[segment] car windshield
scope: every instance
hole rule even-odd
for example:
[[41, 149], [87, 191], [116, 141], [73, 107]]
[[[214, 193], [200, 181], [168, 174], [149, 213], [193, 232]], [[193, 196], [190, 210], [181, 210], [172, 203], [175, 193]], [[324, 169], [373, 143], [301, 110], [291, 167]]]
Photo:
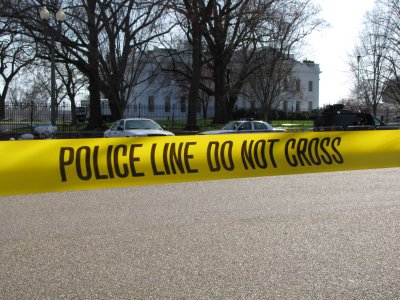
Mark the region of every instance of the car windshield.
[[155, 129], [159, 130], [162, 129], [158, 124], [150, 120], [127, 120], [125, 123], [125, 128], [126, 130], [139, 129]]
[[244, 122], [239, 122], [235, 121], [230, 123], [229, 123], [225, 125], [222, 129], [225, 130], [237, 130], [237, 128]]

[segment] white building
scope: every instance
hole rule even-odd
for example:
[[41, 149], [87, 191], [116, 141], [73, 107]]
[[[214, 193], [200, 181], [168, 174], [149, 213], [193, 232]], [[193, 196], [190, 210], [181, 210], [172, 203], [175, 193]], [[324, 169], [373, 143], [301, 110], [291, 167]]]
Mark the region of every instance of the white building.
[[294, 72], [297, 79], [296, 82], [296, 92], [288, 99], [284, 100], [278, 108], [284, 111], [299, 112], [304, 112], [313, 110], [319, 108], [319, 76], [320, 72], [319, 65], [311, 61], [304, 61], [302, 62], [297, 62], [294, 66]]
[[[176, 79], [164, 75], [155, 64], [150, 62], [146, 67], [146, 75], [148, 78], [151, 72], [156, 72], [153, 80], [140, 83], [136, 89], [136, 92], [129, 102], [128, 108], [125, 112], [125, 117], [138, 116], [144, 116], [157, 119], [161, 117], [181, 119], [186, 119], [188, 95], [188, 89], [184, 87], [180, 87]], [[284, 94], [282, 99], [273, 108], [288, 112], [306, 112], [319, 108], [319, 76], [320, 72], [319, 65], [311, 61], [304, 61], [302, 62], [295, 62], [293, 72], [296, 79], [296, 91]], [[208, 97], [204, 94], [204, 102], [198, 106], [198, 114], [201, 119], [205, 110], [208, 117], [212, 117], [214, 112], [214, 102], [212, 97]], [[243, 108], [247, 109], [252, 108], [257, 109], [257, 104], [251, 104], [249, 100], [239, 96], [236, 106], [238, 109]], [[163, 51], [161, 48], [154, 51]]]

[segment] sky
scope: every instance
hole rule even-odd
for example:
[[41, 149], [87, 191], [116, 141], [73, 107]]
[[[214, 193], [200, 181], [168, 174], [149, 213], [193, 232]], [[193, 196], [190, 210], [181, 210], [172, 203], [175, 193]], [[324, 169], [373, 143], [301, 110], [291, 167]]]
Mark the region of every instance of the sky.
[[313, 0], [316, 4], [320, 5], [321, 11], [321, 17], [330, 25], [319, 32], [313, 33], [310, 37], [309, 44], [310, 52], [306, 59], [312, 60], [320, 66], [320, 107], [327, 104], [333, 104], [337, 103], [342, 99], [348, 98], [351, 94], [352, 83], [348, 63], [350, 55], [352, 54], [359, 34], [362, 28], [363, 17], [367, 11], [371, 10], [374, 6], [374, 0]]

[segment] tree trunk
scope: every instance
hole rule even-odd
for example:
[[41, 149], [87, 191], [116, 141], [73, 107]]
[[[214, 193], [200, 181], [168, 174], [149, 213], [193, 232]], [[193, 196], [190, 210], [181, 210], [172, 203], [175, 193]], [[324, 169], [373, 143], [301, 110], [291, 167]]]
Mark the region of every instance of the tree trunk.
[[197, 104], [199, 100], [198, 98], [201, 78], [201, 63], [202, 59], [201, 46], [201, 30], [199, 25], [196, 21], [193, 23], [192, 36], [193, 40], [192, 47], [192, 75], [189, 92], [188, 103], [188, 107], [187, 122], [185, 130], [195, 131], [200, 129], [197, 123]]
[[98, 129], [103, 128], [103, 123], [101, 115], [100, 91], [100, 86], [98, 78], [95, 78], [99, 76], [96, 76], [90, 75], [89, 80], [89, 94], [90, 92], [89, 100], [89, 110], [90, 114], [89, 119], [88, 129]]
[[76, 104], [74, 96], [70, 95], [69, 94], [71, 105], [71, 125], [77, 125], [78, 122], [76, 114]]
[[3, 119], [5, 119], [5, 96], [4, 98], [2, 94], [0, 97], [0, 120]]
[[233, 112], [235, 105], [236, 104], [238, 99], [238, 96], [235, 92], [235, 94], [227, 96], [226, 112], [226, 116], [228, 120], [234, 119], [233, 118]]
[[221, 63], [216, 63], [214, 70], [215, 93], [215, 110], [214, 123], [217, 124], [225, 124], [227, 121], [226, 109], [225, 92], [225, 82], [224, 78], [225, 74], [225, 68], [224, 64], [220, 62]]
[[100, 94], [100, 88], [99, 65], [98, 34], [98, 30], [96, 26], [96, 0], [88, 0], [87, 12], [88, 18], [88, 25], [89, 45], [88, 49], [89, 51], [88, 60], [90, 72], [89, 77], [89, 88], [90, 98], [89, 107], [90, 115], [89, 120], [88, 129], [96, 129], [103, 128], [103, 123], [101, 115]]
[[108, 92], [107, 95], [108, 102], [111, 114], [111, 117], [113, 121], [123, 118], [124, 113], [125, 111], [125, 107], [123, 107], [124, 103], [121, 100], [120, 101], [116, 95], [116, 93]]
[[5, 83], [3, 88], [2, 93], [0, 96], [0, 119], [5, 119], [6, 115], [6, 109], [5, 105], [6, 101], [6, 97], [8, 92], [9, 86], [10, 81], [9, 80], [5, 80]]

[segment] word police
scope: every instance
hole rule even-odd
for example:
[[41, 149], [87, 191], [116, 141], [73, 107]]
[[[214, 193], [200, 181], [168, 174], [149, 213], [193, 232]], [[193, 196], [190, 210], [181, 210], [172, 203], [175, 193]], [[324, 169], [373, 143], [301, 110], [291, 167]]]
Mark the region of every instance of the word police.
[[[60, 150], [60, 172], [62, 181], [67, 181], [67, 168], [70, 166], [75, 166], [76, 174], [80, 180], [101, 179], [105, 179], [133, 177], [140, 177], [145, 176], [144, 169], [139, 171], [138, 166], [142, 160], [142, 156], [137, 153], [144, 144], [132, 144], [130, 145], [120, 144], [118, 145], [108, 145], [106, 149], [102, 149], [97, 145], [92, 148], [88, 146], [82, 146], [76, 149], [69, 147], [62, 147]], [[151, 170], [154, 175], [167, 175], [181, 173], [195, 173], [199, 171], [191, 167], [189, 162], [194, 159], [190, 148], [197, 144], [193, 142], [187, 143], [164, 143], [162, 151], [157, 151], [157, 144], [152, 144], [150, 154]], [[102, 165], [107, 166], [102, 168]]]
[[[341, 137], [326, 137], [316, 138], [290, 138], [286, 140], [274, 139], [258, 139], [244, 140], [240, 143], [231, 140], [223, 141], [209, 141], [205, 147], [195, 142], [152, 143], [151, 146], [142, 144], [121, 144], [102, 146], [61, 147], [59, 154], [59, 164], [61, 181], [66, 182], [74, 178], [85, 181], [94, 179], [99, 180], [134, 177], [143, 177], [147, 175], [158, 176], [188, 174], [204, 172], [236, 171], [239, 165], [248, 171], [259, 169], [286, 167], [296, 168], [296, 167], [343, 164], [345, 160], [340, 152]], [[209, 168], [200, 172], [199, 166]]]

